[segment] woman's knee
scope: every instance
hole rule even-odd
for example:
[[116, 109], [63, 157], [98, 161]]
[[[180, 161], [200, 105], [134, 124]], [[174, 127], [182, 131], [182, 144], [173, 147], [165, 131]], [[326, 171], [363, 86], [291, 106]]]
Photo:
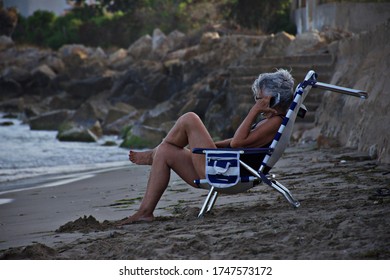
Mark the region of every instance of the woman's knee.
[[157, 148], [155, 152], [154, 157], [155, 159], [159, 160], [163, 159], [164, 161], [168, 158], [172, 156], [172, 146], [171, 144], [166, 142], [167, 141], [162, 141], [162, 142]]
[[162, 163], [163, 162], [169, 166], [172, 166], [173, 163], [178, 160], [178, 154], [182, 149], [179, 148], [167, 142], [163, 141], [158, 147], [155, 154], [154, 161]]
[[200, 118], [196, 113], [192, 112], [188, 112], [184, 114], [178, 119], [183, 123], [185, 124], [189, 124], [193, 125], [197, 123], [202, 123], [202, 122]]

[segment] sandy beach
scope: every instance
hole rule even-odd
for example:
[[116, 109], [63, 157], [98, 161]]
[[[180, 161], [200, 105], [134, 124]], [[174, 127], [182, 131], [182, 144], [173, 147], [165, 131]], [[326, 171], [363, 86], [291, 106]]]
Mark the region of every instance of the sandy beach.
[[90, 172], [58, 186], [54, 183], [67, 178], [42, 178], [38, 180], [30, 180], [27, 186], [32, 188], [0, 195], [0, 201], [9, 203], [0, 204], [0, 259], [247, 259], [390, 259], [390, 165], [379, 165], [365, 155], [345, 148], [317, 149], [311, 146], [289, 148], [273, 170], [277, 180], [286, 185], [302, 205], [294, 210], [280, 194], [263, 184], [245, 193], [231, 196], [220, 195], [212, 213], [200, 220], [196, 217], [207, 192], [203, 190], [191, 188], [173, 173], [169, 187], [155, 210], [156, 221], [149, 223], [140, 223], [117, 228], [115, 222], [133, 213], [139, 205], [146, 184], [149, 167], [131, 165], [106, 171]]

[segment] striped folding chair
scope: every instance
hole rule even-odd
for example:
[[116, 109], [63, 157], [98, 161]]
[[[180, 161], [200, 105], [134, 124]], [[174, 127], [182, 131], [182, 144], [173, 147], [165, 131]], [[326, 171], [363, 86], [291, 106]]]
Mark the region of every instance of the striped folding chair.
[[[284, 186], [272, 177], [269, 172], [279, 159], [283, 153], [289, 142], [295, 121], [297, 116], [305, 117], [306, 109], [303, 102], [311, 88], [317, 88], [354, 96], [366, 99], [369, 95], [364, 91], [347, 88], [319, 82], [317, 80], [317, 74], [311, 69], [305, 77], [304, 81], [299, 84], [295, 91], [293, 101], [282, 123], [269, 148], [247, 148], [237, 149], [227, 148], [209, 149], [197, 148], [193, 149], [193, 153], [201, 154], [205, 154], [206, 166], [206, 178], [195, 180], [197, 186], [210, 190], [197, 217], [203, 217], [205, 213], [210, 212], [215, 203], [219, 193], [232, 194], [244, 192], [257, 185], [263, 182], [283, 195], [288, 202], [294, 207], [299, 207], [300, 203], [292, 195], [288, 188]], [[255, 170], [240, 159], [242, 154], [257, 154], [262, 155], [266, 154], [259, 169]], [[240, 166], [248, 170], [251, 176], [240, 176]]]

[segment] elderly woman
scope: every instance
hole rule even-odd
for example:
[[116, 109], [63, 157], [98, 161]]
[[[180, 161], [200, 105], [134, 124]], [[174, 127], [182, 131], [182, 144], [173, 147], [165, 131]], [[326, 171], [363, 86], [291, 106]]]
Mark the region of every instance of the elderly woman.
[[[292, 99], [294, 80], [288, 71], [281, 69], [273, 73], [266, 73], [259, 75], [252, 86], [255, 103], [237, 130], [232, 138], [221, 141], [214, 142], [208, 131], [199, 117], [194, 113], [187, 113], [181, 116], [160, 144], [152, 150], [141, 152], [129, 151], [129, 158], [131, 162], [141, 165], [152, 165], [144, 197], [138, 211], [133, 215], [121, 221], [121, 225], [142, 221], [153, 221], [154, 217], [153, 213], [157, 204], [168, 185], [170, 178], [170, 170], [174, 171], [188, 184], [195, 187], [194, 179], [205, 178], [205, 163], [204, 156], [191, 153], [191, 148], [224, 148], [228, 147], [235, 148], [268, 147], [272, 141], [288, 109]], [[261, 163], [258, 155], [256, 160], [248, 158], [248, 164], [257, 169]], [[254, 123], [260, 114], [264, 116], [263, 120], [255, 124]]]

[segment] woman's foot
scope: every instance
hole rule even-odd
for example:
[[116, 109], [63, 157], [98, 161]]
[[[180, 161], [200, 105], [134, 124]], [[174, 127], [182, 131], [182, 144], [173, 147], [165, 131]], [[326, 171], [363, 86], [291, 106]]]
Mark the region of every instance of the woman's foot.
[[134, 163], [138, 165], [152, 165], [153, 161], [153, 158], [154, 150], [150, 150], [150, 151], [139, 152], [131, 151], [129, 153], [129, 160]]
[[128, 218], [122, 220], [118, 222], [118, 226], [122, 226], [134, 223], [141, 222], [151, 222], [154, 220], [154, 216], [152, 215], [144, 215], [137, 213], [133, 215], [128, 217]]

